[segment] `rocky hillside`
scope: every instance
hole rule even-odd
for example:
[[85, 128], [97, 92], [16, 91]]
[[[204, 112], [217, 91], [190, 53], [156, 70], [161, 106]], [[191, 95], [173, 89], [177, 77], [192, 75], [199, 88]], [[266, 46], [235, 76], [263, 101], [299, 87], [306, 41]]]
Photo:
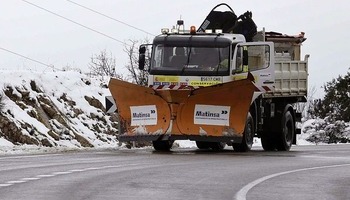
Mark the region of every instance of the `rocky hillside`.
[[1, 76], [0, 80], [2, 101], [3, 105], [0, 114], [0, 141], [6, 142], [6, 144], [17, 145], [27, 144], [40, 146], [55, 147], [113, 147], [118, 146], [118, 142], [116, 138], [117, 130], [117, 119], [115, 115], [106, 115], [104, 105], [105, 96], [110, 96], [107, 86], [108, 80], [101, 80], [101, 78], [94, 78], [74, 71], [56, 72], [7, 71], [0, 70]]

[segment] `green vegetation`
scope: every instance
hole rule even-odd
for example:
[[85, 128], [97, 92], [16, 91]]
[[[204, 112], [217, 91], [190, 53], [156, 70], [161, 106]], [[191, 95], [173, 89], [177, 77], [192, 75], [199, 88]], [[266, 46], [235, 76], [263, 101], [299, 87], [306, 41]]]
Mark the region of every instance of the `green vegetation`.
[[308, 141], [316, 143], [322, 142], [323, 143], [346, 143], [350, 142], [350, 74], [350, 68], [346, 75], [344, 75], [332, 80], [332, 81], [326, 83], [324, 87], [325, 95], [324, 99], [319, 99], [313, 102], [312, 107], [308, 110], [314, 120], [315, 118], [315, 122], [310, 125], [305, 127], [304, 131], [310, 133], [310, 138], [309, 136]]
[[314, 109], [310, 110], [311, 114], [315, 116], [320, 118], [324, 118], [328, 117], [334, 120], [334, 121], [339, 120], [343, 120], [349, 123], [350, 119], [350, 68], [348, 72], [345, 76], [339, 76], [338, 78], [326, 83], [324, 87], [325, 95], [324, 99], [319, 99], [314, 102]]

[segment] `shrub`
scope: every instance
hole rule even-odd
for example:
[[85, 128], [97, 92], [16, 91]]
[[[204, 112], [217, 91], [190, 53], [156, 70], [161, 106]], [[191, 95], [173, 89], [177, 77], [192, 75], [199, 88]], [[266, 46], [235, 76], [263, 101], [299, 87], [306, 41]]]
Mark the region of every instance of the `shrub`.
[[350, 124], [343, 121], [342, 120], [332, 121], [330, 117], [327, 117], [323, 120], [319, 120], [321, 119], [316, 120], [311, 124], [308, 126], [304, 128], [304, 131], [310, 135], [306, 140], [310, 142], [317, 143], [329, 143], [327, 144], [336, 143], [346, 143], [350, 142]]

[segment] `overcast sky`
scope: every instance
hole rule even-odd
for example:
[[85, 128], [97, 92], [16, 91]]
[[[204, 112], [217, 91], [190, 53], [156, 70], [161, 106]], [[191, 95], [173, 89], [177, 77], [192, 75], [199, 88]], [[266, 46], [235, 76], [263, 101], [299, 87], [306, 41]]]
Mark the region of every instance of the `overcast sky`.
[[[185, 22], [186, 27], [193, 25], [199, 26], [213, 7], [223, 1], [211, 0], [152, 0], [148, 1], [132, 0], [71, 0], [80, 4], [150, 33], [148, 34], [94, 13], [64, 0], [26, 0], [30, 2], [113, 38], [112, 39], [82, 27], [31, 5], [21, 0], [0, 0], [0, 47], [23, 55], [58, 68], [68, 66], [88, 71], [88, 64], [92, 55], [96, 54], [105, 49], [113, 54], [117, 61], [118, 69], [123, 70], [127, 60], [122, 42], [128, 43], [128, 39], [139, 40], [147, 38], [152, 39], [153, 35], [159, 34], [161, 28], [174, 26], [180, 15]], [[241, 0], [232, 0], [227, 2], [238, 16], [248, 10], [253, 11], [253, 18], [260, 31], [264, 26], [267, 31], [274, 31], [293, 35], [305, 32], [307, 39], [304, 43], [302, 53], [311, 55], [309, 61], [309, 88], [315, 87], [317, 91], [315, 97], [321, 97], [323, 93], [322, 85], [332, 79], [345, 74], [350, 66], [349, 46], [350, 16], [350, 2], [345, 0], [330, 1], [302, 0], [279, 1], [275, 0], [253, 0], [249, 1]], [[0, 69], [27, 69], [41, 71], [50, 70], [43, 66], [0, 49]]]

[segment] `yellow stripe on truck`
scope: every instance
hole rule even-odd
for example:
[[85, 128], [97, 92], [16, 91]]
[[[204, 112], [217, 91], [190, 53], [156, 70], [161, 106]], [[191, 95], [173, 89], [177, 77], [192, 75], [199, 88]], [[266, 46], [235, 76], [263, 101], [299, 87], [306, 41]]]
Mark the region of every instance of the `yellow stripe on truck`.
[[[232, 80], [235, 81], [245, 79], [247, 78], [247, 75], [234, 75], [233, 77], [232, 75]], [[258, 76], [255, 75], [254, 78], [255, 81], [258, 81]]]
[[154, 81], [157, 82], [179, 82], [179, 76], [154, 76]]
[[220, 84], [223, 82], [219, 81], [190, 81], [190, 86], [211, 86], [213, 85]]

